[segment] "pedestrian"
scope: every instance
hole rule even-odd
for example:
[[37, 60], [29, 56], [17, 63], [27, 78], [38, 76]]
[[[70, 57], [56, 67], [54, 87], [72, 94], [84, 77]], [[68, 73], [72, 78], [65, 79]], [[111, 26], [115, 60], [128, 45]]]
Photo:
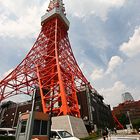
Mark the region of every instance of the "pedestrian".
[[109, 131], [107, 127], [105, 129], [106, 133], [106, 137], [108, 140], [108, 137]]
[[117, 130], [114, 126], [114, 130], [115, 136], [117, 134]]
[[103, 129], [102, 132], [103, 140], [106, 140], [106, 137], [108, 140], [108, 133], [107, 129]]
[[140, 135], [140, 129], [139, 127], [138, 132]]

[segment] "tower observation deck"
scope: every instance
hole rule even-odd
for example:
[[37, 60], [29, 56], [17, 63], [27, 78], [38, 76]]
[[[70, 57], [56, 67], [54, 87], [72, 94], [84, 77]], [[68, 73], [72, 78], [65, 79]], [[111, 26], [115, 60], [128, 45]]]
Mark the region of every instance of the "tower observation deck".
[[69, 29], [69, 24], [70, 24], [67, 18], [66, 17], [65, 9], [63, 4], [62, 1], [63, 0], [53, 0], [55, 1], [50, 1], [50, 3], [46, 14], [41, 17], [41, 24], [42, 24], [48, 20], [54, 17], [54, 16], [58, 16], [63, 22], [64, 23], [66, 28]]

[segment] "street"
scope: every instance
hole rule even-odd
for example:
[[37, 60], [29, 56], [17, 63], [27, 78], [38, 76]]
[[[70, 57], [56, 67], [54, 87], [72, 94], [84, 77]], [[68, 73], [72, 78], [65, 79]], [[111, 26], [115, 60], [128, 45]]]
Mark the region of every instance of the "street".
[[[110, 136], [112, 137], [107, 137], [109, 138], [105, 140], [140, 140], [140, 136]], [[99, 138], [101, 139], [97, 139], [99, 140], [103, 140], [103, 138]]]

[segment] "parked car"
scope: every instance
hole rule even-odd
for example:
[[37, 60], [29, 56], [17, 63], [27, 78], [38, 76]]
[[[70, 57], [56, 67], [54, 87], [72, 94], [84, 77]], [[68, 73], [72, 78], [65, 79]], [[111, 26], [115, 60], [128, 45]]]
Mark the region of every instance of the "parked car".
[[51, 130], [51, 138], [49, 139], [54, 140], [81, 140], [73, 136], [68, 132], [64, 130]]

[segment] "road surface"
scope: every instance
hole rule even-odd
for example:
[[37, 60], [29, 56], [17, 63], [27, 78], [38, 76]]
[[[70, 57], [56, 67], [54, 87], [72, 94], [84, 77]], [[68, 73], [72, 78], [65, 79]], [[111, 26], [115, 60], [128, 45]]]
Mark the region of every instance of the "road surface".
[[[140, 136], [110, 136], [112, 137], [107, 137], [109, 138], [105, 140], [140, 140]], [[97, 139], [99, 140], [103, 140], [103, 138], [99, 138], [101, 139]]]

